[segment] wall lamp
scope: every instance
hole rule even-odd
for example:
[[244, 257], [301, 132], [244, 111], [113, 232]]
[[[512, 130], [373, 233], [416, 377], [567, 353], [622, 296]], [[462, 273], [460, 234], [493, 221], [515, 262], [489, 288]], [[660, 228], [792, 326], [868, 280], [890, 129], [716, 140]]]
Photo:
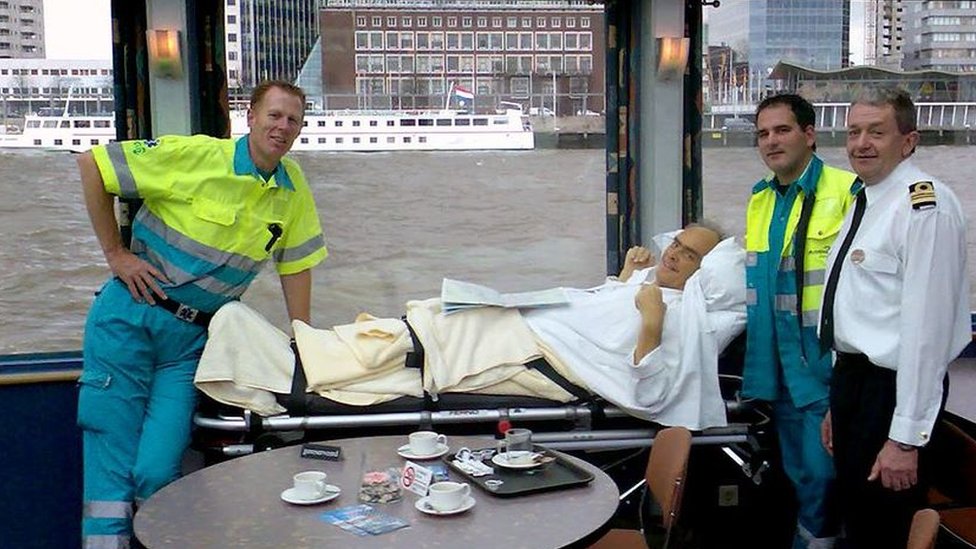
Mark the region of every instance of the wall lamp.
[[685, 37], [661, 36], [657, 38], [658, 68], [658, 75], [661, 80], [671, 80], [679, 76], [684, 74], [688, 59], [690, 44], [690, 39]]
[[149, 54], [149, 67], [152, 75], [162, 78], [179, 79], [183, 73], [179, 31], [174, 29], [149, 29], [147, 33], [147, 38]]

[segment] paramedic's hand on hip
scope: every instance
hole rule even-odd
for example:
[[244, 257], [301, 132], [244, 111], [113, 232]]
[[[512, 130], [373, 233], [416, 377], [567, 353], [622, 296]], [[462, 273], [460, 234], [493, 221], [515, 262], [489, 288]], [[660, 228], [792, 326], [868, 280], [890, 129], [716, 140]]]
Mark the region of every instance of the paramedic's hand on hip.
[[125, 249], [121, 249], [105, 256], [113, 274], [126, 284], [133, 298], [140, 303], [144, 300], [150, 304], [155, 304], [154, 293], [164, 300], [167, 296], [156, 281], [170, 282], [167, 278], [152, 265]]
[[829, 455], [833, 456], [832, 431], [831, 412], [828, 410], [821, 424], [820, 431], [822, 444]]
[[622, 281], [626, 282], [634, 271], [651, 267], [655, 264], [655, 259], [648, 248], [640, 246], [634, 246], [627, 251], [624, 265], [618, 278]]

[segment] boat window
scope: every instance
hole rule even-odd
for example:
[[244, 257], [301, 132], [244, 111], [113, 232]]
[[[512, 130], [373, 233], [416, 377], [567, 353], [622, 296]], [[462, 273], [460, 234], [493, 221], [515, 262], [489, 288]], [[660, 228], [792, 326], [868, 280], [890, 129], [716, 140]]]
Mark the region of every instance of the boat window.
[[450, 126], [453, 124], [452, 123], [451, 119], [437, 119], [436, 121], [436, 125], [439, 126]]
[[59, 146], [63, 144], [63, 140], [61, 139], [55, 139], [54, 142], [55, 145]]
[[488, 124], [488, 119], [486, 118], [474, 118], [473, 121], [473, 125], [476, 126], [487, 126]]
[[66, 120], [64, 120], [60, 122], [59, 127], [62, 128], [70, 128], [70, 122]]
[[35, 146], [41, 146], [42, 144], [42, 143], [40, 139], [34, 139], [33, 142]]
[[39, 128], [40, 126], [40, 121], [38, 120], [29, 120], [27, 124], [28, 129], [29, 128]]
[[358, 120], [353, 120], [352, 122], [352, 126], [357, 127], [361, 126], [360, 125], [360, 121]]
[[344, 138], [342, 137], [337, 137], [335, 142], [338, 144], [342, 144], [344, 142]]
[[94, 127], [99, 128], [109, 128], [111, 125], [110, 121], [106, 120], [95, 120], [94, 123]]
[[376, 143], [378, 142], [378, 138], [376, 137], [370, 137], [369, 140], [370, 143]]
[[308, 126], [308, 122], [307, 120], [303, 120], [303, 127], [307, 127]]
[[57, 121], [44, 121], [43, 123], [43, 127], [46, 128], [57, 128]]
[[353, 137], [352, 140], [353, 143], [356, 144], [360, 143], [360, 138], [358, 137]]
[[326, 125], [326, 121], [324, 120], [321, 120], [317, 121], [317, 126], [320, 127], [325, 127]]
[[304, 137], [303, 137], [301, 138], [300, 139], [300, 143], [304, 144], [308, 144], [308, 138]]
[[401, 120], [400, 121], [400, 125], [403, 126], [416, 126], [416, 120], [414, 119], [403, 119]]
[[91, 145], [98, 145], [98, 139], [91, 139], [90, 142]]
[[394, 120], [387, 120], [386, 123], [386, 125], [391, 127], [396, 125]]
[[419, 119], [419, 125], [422, 126], [433, 126], [433, 119]]
[[77, 120], [73, 122], [73, 126], [76, 128], [87, 128], [91, 127], [91, 121], [89, 120]]
[[403, 138], [403, 143], [411, 143], [411, 137], [407, 136]]
[[418, 142], [421, 143], [426, 143], [427, 141], [427, 137], [425, 136], [419, 136], [418, 138]]
[[376, 120], [369, 120], [369, 126], [374, 127], [375, 127], [378, 125], [378, 121]]
[[343, 121], [339, 120], [336, 120], [335, 123], [335, 127], [342, 127], [343, 125]]
[[388, 136], [386, 140], [387, 143], [391, 143], [389, 144], [395, 143], [395, 137], [393, 136]]
[[[73, 139], [72, 141], [72, 145], [76, 145], [77, 146], [81, 145], [81, 140], [79, 139]], [[38, 141], [36, 144], [40, 144]]]
[[470, 119], [468, 118], [456, 118], [454, 122], [455, 126], [469, 126], [470, 124]]
[[319, 137], [318, 139], [318, 143], [323, 144], [327, 143], [327, 138], [323, 137]]
[[493, 118], [491, 122], [495, 125], [503, 125], [507, 124], [507, 118], [503, 118], [499, 117], [501, 118]]

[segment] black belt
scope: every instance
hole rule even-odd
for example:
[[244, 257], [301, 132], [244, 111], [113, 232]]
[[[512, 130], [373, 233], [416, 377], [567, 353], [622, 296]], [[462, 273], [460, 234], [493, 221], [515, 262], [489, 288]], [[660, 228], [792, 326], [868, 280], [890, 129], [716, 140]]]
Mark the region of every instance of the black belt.
[[193, 323], [206, 328], [209, 324], [214, 315], [213, 313], [204, 312], [199, 310], [169, 299], [162, 299], [156, 298], [156, 304], [170, 312], [179, 319], [189, 323]]

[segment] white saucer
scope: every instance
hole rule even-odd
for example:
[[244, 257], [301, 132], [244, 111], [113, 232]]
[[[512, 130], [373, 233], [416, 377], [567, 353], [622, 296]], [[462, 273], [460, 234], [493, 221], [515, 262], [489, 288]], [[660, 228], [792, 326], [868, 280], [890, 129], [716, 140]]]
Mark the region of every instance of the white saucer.
[[542, 454], [536, 453], [532, 453], [532, 460], [525, 462], [510, 462], [504, 452], [493, 455], [491, 460], [494, 464], [504, 468], [517, 469], [525, 469], [534, 468], [540, 466], [544, 462], [538, 461], [534, 459]]
[[430, 506], [428, 502], [428, 497], [423, 497], [417, 500], [415, 504], [415, 508], [423, 513], [433, 515], [451, 515], [464, 512], [472, 508], [476, 502], [473, 496], [467, 496], [460, 507], [456, 509], [448, 511], [439, 511]]
[[407, 459], [420, 460], [427, 460], [440, 457], [448, 453], [449, 449], [448, 445], [443, 443], [438, 443], [436, 451], [429, 455], [416, 455], [411, 452], [409, 443], [398, 448], [397, 451], [398, 455]]
[[281, 499], [286, 502], [297, 505], [310, 505], [322, 503], [333, 500], [339, 496], [341, 492], [340, 487], [328, 483], [326, 486], [327, 492], [321, 497], [309, 500], [296, 497], [294, 493], [294, 488], [288, 488], [281, 493]]

